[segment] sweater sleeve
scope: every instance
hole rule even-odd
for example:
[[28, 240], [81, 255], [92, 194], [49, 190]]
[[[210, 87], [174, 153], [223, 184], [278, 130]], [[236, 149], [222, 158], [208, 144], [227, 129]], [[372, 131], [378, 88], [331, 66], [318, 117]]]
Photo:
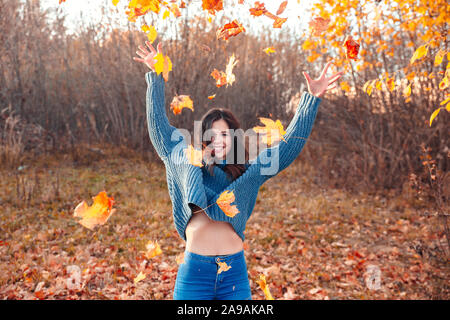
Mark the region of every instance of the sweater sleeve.
[[255, 160], [259, 167], [258, 171], [261, 176], [261, 184], [270, 178], [273, 177], [290, 165], [297, 157], [303, 148], [310, 134], [318, 111], [318, 107], [322, 99], [313, 95], [308, 92], [304, 92], [301, 98], [293, 118], [285, 131], [287, 131], [283, 136], [286, 141], [280, 140], [277, 144], [262, 151]]
[[145, 74], [146, 81], [148, 86], [147, 88], [146, 101], [146, 110], [148, 129], [150, 138], [155, 149], [160, 158], [165, 159], [168, 157], [172, 149], [179, 139], [174, 138], [181, 136], [178, 134], [173, 134], [177, 129], [169, 123], [165, 108], [165, 84], [161, 73], [159, 76], [155, 71], [150, 71]]

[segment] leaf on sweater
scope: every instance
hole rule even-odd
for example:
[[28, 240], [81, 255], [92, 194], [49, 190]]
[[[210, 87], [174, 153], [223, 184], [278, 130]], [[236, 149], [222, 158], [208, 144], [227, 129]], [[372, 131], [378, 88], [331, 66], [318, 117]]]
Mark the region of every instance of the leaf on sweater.
[[242, 32], [246, 31], [244, 27], [236, 20], [234, 20], [230, 23], [226, 24], [216, 32], [216, 36], [218, 40], [219, 39], [228, 40], [230, 36], [235, 36]]
[[228, 263], [224, 262], [216, 262], [219, 264], [219, 268], [217, 272], [217, 274], [221, 274], [219, 273], [227, 271], [232, 267], [226, 264]]
[[225, 190], [219, 197], [216, 202], [220, 208], [226, 215], [230, 217], [234, 217], [239, 211], [236, 205], [231, 205], [235, 200], [235, 196], [233, 191]]
[[194, 111], [193, 102], [189, 96], [187, 95], [176, 95], [173, 99], [170, 105], [170, 107], [175, 115], [180, 114], [183, 108], [187, 108], [192, 110], [190, 111]]
[[273, 120], [269, 118], [259, 117], [260, 121], [265, 125], [263, 126], [257, 126], [252, 128], [256, 133], [260, 133], [264, 134], [262, 137], [263, 142], [270, 146], [274, 143], [281, 140], [286, 141], [283, 136], [286, 132], [280, 120], [273, 121]]
[[271, 294], [270, 290], [266, 282], [266, 279], [264, 274], [260, 274], [260, 277], [258, 281], [257, 282], [262, 290], [263, 290], [266, 300], [274, 300], [274, 299]]
[[84, 200], [75, 207], [74, 213], [74, 217], [78, 217], [83, 218], [77, 222], [91, 230], [97, 225], [101, 225], [105, 224], [111, 215], [116, 210], [112, 208], [114, 201], [113, 197], [108, 197], [105, 191], [101, 191], [97, 196], [93, 197], [93, 202], [92, 206], [88, 206]]
[[203, 151], [198, 149], [196, 149], [191, 145], [190, 144], [187, 148], [183, 149], [184, 153], [185, 153], [186, 157], [191, 165], [197, 166], [199, 167], [203, 167], [202, 158], [203, 160]]
[[157, 241], [148, 241], [147, 245], [146, 246], [146, 250], [145, 255], [147, 259], [150, 259], [156, 256], [157, 255], [162, 254], [162, 250], [161, 250], [160, 246]]
[[348, 35], [344, 41], [344, 46], [346, 49], [346, 55], [348, 59], [350, 59], [357, 60], [357, 56], [359, 52], [360, 44], [353, 39], [351, 35]]

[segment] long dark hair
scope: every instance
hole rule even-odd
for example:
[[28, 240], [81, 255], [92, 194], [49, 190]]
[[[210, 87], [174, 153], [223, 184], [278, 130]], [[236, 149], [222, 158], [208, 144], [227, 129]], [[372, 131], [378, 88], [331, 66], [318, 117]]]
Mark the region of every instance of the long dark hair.
[[[242, 129], [238, 120], [229, 109], [215, 107], [211, 109], [202, 116], [202, 128], [201, 137], [196, 137], [202, 139], [206, 131], [212, 128], [213, 122], [222, 119], [228, 124], [229, 129]], [[238, 164], [238, 150], [244, 150], [245, 163], [248, 163], [249, 159], [249, 154], [246, 140], [244, 134], [242, 139], [239, 139], [239, 135], [233, 135], [232, 144], [233, 152], [234, 158], [232, 164], [226, 164], [223, 169], [229, 176], [233, 180], [235, 180], [245, 172], [246, 168], [243, 164]], [[217, 163], [213, 162], [205, 165], [210, 174], [214, 175], [214, 167]], [[201, 141], [202, 150], [211, 143], [211, 139], [206, 141]]]

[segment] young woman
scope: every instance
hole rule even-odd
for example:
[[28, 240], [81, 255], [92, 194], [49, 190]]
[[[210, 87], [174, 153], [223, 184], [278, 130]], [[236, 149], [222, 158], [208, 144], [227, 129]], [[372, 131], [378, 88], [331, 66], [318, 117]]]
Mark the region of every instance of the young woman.
[[[174, 223], [181, 238], [186, 241], [184, 260], [179, 266], [175, 285], [173, 298], [189, 300], [220, 299], [229, 300], [233, 299], [252, 300], [243, 245], [245, 227], [254, 207], [259, 188], [263, 183], [283, 170], [293, 162], [303, 148], [311, 131], [323, 93], [337, 85], [331, 85], [339, 79], [343, 72], [338, 72], [327, 78], [326, 73], [331, 62], [327, 63], [318, 79], [312, 80], [306, 72], [302, 72], [307, 81], [308, 92], [304, 92], [296, 112], [283, 137], [285, 140], [262, 151], [255, 160], [249, 161], [248, 149], [234, 133], [240, 126], [239, 122], [230, 110], [219, 108], [212, 108], [202, 118], [202, 129], [201, 144], [206, 158], [199, 167], [188, 162], [185, 151], [190, 144], [176, 127], [170, 126], [165, 109], [164, 80], [154, 69], [155, 57], [162, 49], [161, 41], [156, 49], [146, 40], [147, 48], [140, 46], [134, 59], [147, 65], [151, 70], [145, 75], [148, 86], [146, 101], [148, 129], [150, 138], [159, 156], [165, 164], [169, 193], [172, 200]], [[225, 192], [233, 192], [235, 209], [233, 214], [218, 206], [217, 200]]]

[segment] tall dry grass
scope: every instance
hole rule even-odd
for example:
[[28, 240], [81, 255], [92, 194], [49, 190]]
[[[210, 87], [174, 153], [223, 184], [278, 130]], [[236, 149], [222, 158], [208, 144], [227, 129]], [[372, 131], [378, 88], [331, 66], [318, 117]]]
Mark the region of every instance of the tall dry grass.
[[[145, 113], [146, 67], [132, 59], [138, 46], [146, 41], [146, 36], [131, 22], [126, 30], [114, 29], [115, 23], [105, 16], [102, 26], [80, 25], [78, 33], [71, 35], [66, 34], [63, 16], [50, 23], [47, 14], [40, 8], [39, 1], [27, 1], [22, 5], [16, 0], [0, 1], [0, 43], [0, 109], [10, 104], [25, 123], [38, 125], [54, 136], [56, 150], [75, 150], [77, 144], [100, 144], [104, 142], [131, 147], [145, 154], [155, 155], [148, 135]], [[381, 74], [383, 70], [395, 70], [407, 64], [413, 49], [406, 46], [392, 59], [382, 59], [371, 69], [349, 75], [357, 85], [355, 95], [347, 95], [339, 90], [324, 97], [312, 134], [298, 161], [308, 161], [317, 172], [317, 180], [327, 185], [358, 190], [362, 188], [372, 190], [395, 188], [401, 189], [408, 180], [409, 173], [423, 171], [420, 155], [420, 145], [430, 146], [432, 155], [437, 161], [437, 170], [445, 173], [448, 169], [448, 114], [443, 111], [431, 129], [426, 122], [440, 98], [435, 79], [423, 78], [416, 87], [422, 91], [415, 95], [410, 103], [405, 103], [399, 92], [380, 92], [370, 98], [360, 90], [365, 82]], [[215, 31], [218, 26], [229, 21], [221, 20], [212, 26], [200, 19], [184, 17], [170, 27], [176, 34], [176, 38], [164, 40], [163, 50], [172, 60], [173, 68], [166, 86], [166, 103], [169, 120], [175, 126], [192, 130], [194, 120], [198, 120], [211, 106], [229, 107], [241, 121], [244, 130], [259, 124], [258, 117], [280, 118], [286, 127], [292, 116], [292, 102], [298, 101], [300, 88], [306, 85], [301, 71], [306, 70], [315, 77], [331, 56], [325, 54], [313, 63], [308, 62], [301, 46], [304, 39], [290, 39], [288, 30], [275, 37], [270, 26], [257, 37], [245, 32], [225, 42], [216, 39]], [[232, 86], [217, 88], [209, 75], [214, 68], [223, 70], [233, 52], [239, 61], [234, 70], [236, 81]], [[195, 112], [184, 110], [181, 115], [175, 116], [169, 111], [168, 104], [176, 94], [188, 94], [194, 102]], [[9, 162], [20, 162], [18, 155], [23, 152], [18, 143], [14, 151], [7, 151], [11, 156]], [[159, 39], [168, 33], [168, 25], [158, 25]], [[277, 53], [269, 56], [262, 51], [269, 46], [276, 46]], [[207, 97], [215, 92], [217, 97], [211, 101]], [[405, 39], [414, 40], [414, 34], [407, 34]]]

